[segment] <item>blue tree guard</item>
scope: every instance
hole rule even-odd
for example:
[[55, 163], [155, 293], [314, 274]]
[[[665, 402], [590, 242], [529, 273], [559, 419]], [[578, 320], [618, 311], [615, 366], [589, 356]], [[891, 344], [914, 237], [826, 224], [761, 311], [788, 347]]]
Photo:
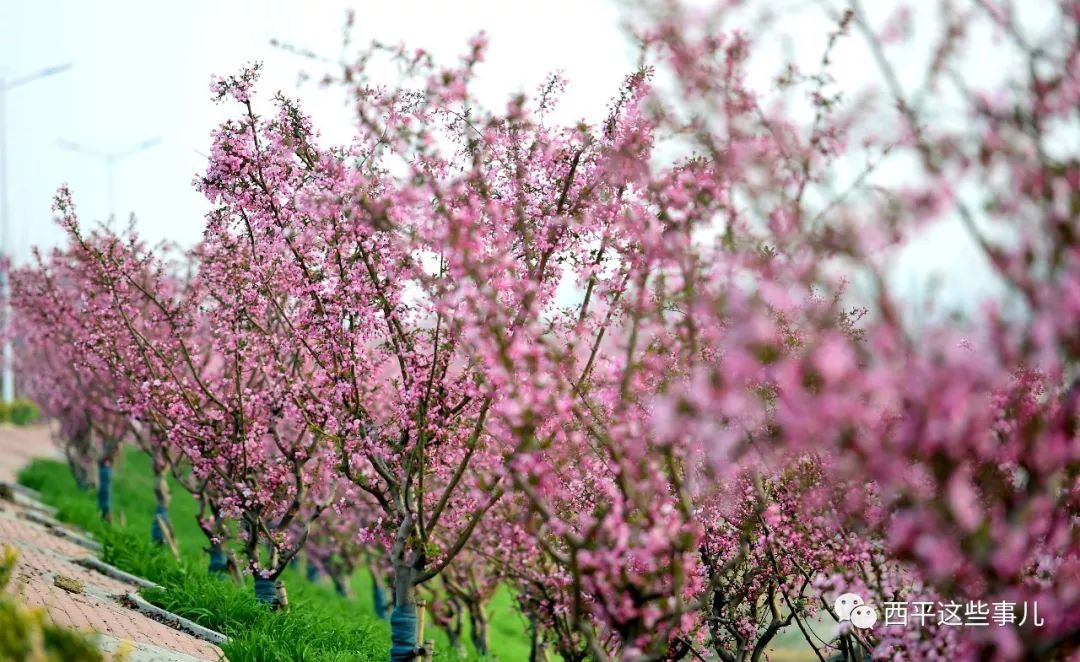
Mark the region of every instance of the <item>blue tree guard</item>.
[[228, 566], [228, 557], [221, 545], [212, 545], [209, 553], [210, 557], [208, 571], [212, 574], [226, 573]]
[[387, 620], [387, 604], [385, 592], [379, 581], [373, 577], [373, 594], [374, 610], [378, 618], [382, 620]]
[[417, 652], [417, 617], [415, 604], [397, 604], [390, 617], [392, 644], [390, 651], [390, 662], [414, 662]]
[[98, 470], [99, 485], [98, 486], [98, 506], [102, 517], [107, 519], [111, 516], [112, 500], [112, 469], [111, 465], [104, 463], [99, 463]]
[[275, 603], [277, 596], [276, 588], [274, 580], [256, 576], [254, 582], [255, 597], [261, 603], [271, 605]]
[[151, 529], [151, 535], [153, 542], [160, 544], [164, 544], [165, 540], [165, 533], [160, 523], [163, 520], [167, 527], [170, 522], [167, 508], [163, 504], [158, 504], [155, 510], [155, 516], [152, 522]]

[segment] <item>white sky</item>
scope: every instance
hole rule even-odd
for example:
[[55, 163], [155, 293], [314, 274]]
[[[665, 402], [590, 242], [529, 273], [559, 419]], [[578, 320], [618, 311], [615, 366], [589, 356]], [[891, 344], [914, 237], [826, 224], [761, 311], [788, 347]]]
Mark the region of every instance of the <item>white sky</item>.
[[[328, 1], [317, 2], [193, 0], [166, 3], [129, 0], [0, 0], [0, 74], [10, 79], [68, 61], [74, 65], [71, 71], [22, 86], [8, 94], [8, 151], [12, 250], [18, 260], [27, 260], [31, 245], [50, 245], [59, 239], [49, 207], [58, 184], [70, 183], [83, 219], [104, 219], [109, 214], [105, 162], [57, 146], [62, 138], [105, 152], [121, 151], [160, 135], [162, 144], [118, 163], [115, 172], [117, 213], [124, 218], [134, 210], [141, 233], [152, 240], [167, 238], [190, 244], [200, 236], [206, 203], [190, 184], [203, 169], [211, 130], [232, 108], [212, 104], [208, 87], [211, 75], [232, 73], [251, 60], [265, 61], [262, 90], [266, 95], [278, 89], [295, 94], [301, 69], [320, 74], [322, 65], [286, 53], [268, 44], [273, 37], [338, 59], [346, 7], [357, 9], [355, 43], [402, 41], [452, 58], [465, 50], [468, 37], [484, 28], [491, 39], [490, 58], [482, 68], [484, 88], [496, 99], [520, 90], [531, 92], [549, 71], [563, 68], [573, 81], [564, 109], [576, 116], [598, 115], [634, 62], [634, 53], [619, 28], [616, 7], [605, 0], [548, 0], [544, 2]], [[345, 137], [350, 126], [339, 96], [308, 83], [298, 95], [328, 140]]]
[[[339, 94], [308, 83], [297, 93], [299, 72], [322, 73], [322, 66], [269, 45], [273, 38], [337, 59], [341, 54], [341, 29], [347, 7], [357, 10], [354, 43], [403, 41], [450, 59], [463, 52], [467, 38], [483, 28], [492, 45], [480, 76], [482, 100], [500, 106], [510, 93], [533, 90], [549, 71], [562, 68], [571, 83], [559, 110], [568, 119], [601, 120], [607, 102], [636, 62], [636, 51], [621, 29], [618, 0], [499, 1], [495, 0], [321, 0], [190, 0], [170, 3], [133, 0], [0, 0], [0, 74], [10, 79], [61, 63], [72, 62], [71, 71], [22, 86], [7, 95], [11, 249], [17, 262], [28, 259], [31, 245], [53, 245], [61, 235], [51, 220], [50, 201], [59, 183], [70, 183], [82, 218], [87, 221], [108, 217], [107, 173], [103, 161], [61, 149], [56, 141], [66, 139], [103, 152], [119, 152], [156, 136], [162, 143], [115, 165], [116, 210], [122, 219], [135, 212], [140, 232], [150, 240], [171, 239], [188, 245], [200, 237], [207, 204], [190, 183], [204, 168], [210, 131], [232, 108], [210, 102], [208, 84], [212, 74], [230, 74], [254, 59], [265, 63], [261, 92], [267, 97], [278, 88], [297, 97], [329, 142], [344, 141], [352, 127]], [[980, 255], [957, 224], [944, 224], [920, 240], [920, 247], [901, 256], [899, 282], [910, 292], [932, 272], [947, 273], [953, 300], [990, 287]], [[761, 45], [769, 71], [782, 54], [794, 53], [805, 68], [815, 68], [830, 25], [814, 7]], [[876, 75], [861, 36], [854, 32], [836, 51], [834, 73], [845, 83], [864, 83]], [[915, 0], [916, 25], [934, 30], [934, 0]], [[898, 0], [864, 0], [873, 24], [880, 25]], [[987, 49], [972, 77], [993, 76], [1003, 52]], [[901, 76], [915, 81], [922, 71], [914, 57], [893, 51]], [[813, 4], [800, 0], [776, 0], [772, 7]]]

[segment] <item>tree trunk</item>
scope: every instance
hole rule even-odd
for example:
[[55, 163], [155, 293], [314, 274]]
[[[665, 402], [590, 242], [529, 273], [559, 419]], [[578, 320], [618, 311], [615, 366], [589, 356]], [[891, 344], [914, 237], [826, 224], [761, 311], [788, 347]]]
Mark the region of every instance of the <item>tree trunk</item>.
[[349, 575], [333, 565], [326, 566], [327, 573], [330, 577], [336, 591], [339, 596], [349, 599], [353, 597], [352, 591], [349, 581]]
[[234, 552], [230, 550], [231, 551], [227, 551], [227, 573], [234, 583], [239, 584], [243, 584], [243, 575], [240, 564], [238, 561]]
[[488, 621], [483, 604], [479, 601], [468, 601], [469, 613], [471, 628], [470, 637], [476, 653], [481, 656], [487, 656], [489, 651]]
[[64, 451], [77, 484], [81, 490], [96, 488], [97, 484], [95, 473], [95, 464], [92, 443], [92, 431], [88, 425], [71, 434], [64, 445]]
[[530, 653], [529, 662], [547, 662], [546, 644], [543, 639], [539, 623], [534, 613], [529, 616], [530, 630]]
[[445, 628], [448, 637], [450, 648], [460, 657], [465, 657], [466, 651], [461, 635], [461, 625], [460, 618], [455, 616], [454, 620]]
[[385, 621], [388, 618], [386, 592], [383, 585], [383, 580], [373, 568], [369, 567], [369, 571], [372, 580], [373, 602], [374, 611], [377, 617]]
[[212, 543], [208, 551], [209, 555], [208, 573], [212, 575], [227, 576], [233, 579], [238, 584], [242, 583], [242, 578], [240, 570], [240, 566], [232, 552], [226, 549], [222, 543]]
[[390, 662], [413, 662], [416, 658], [419, 645], [417, 637], [417, 615], [414, 582], [418, 571], [412, 565], [395, 560], [393, 578], [394, 609], [390, 617], [391, 629], [391, 639]]
[[65, 452], [69, 466], [78, 489], [82, 492], [96, 486], [96, 482], [93, 471], [93, 463], [88, 461], [76, 450], [69, 447]]
[[205, 489], [191, 492], [197, 496], [199, 504], [199, 510], [195, 517], [198, 525], [211, 545], [205, 550], [209, 555], [208, 573], [212, 575], [229, 576], [236, 584], [241, 584], [243, 579], [241, 573], [240, 566], [233, 552], [226, 547], [228, 536], [220, 511], [213, 499], [207, 495]]
[[453, 651], [461, 657], [466, 657], [466, 652], [462, 636], [464, 619], [463, 615], [463, 611], [458, 603], [454, 600], [450, 598], [449, 603], [451, 611], [451, 617], [446, 628], [450, 645]]
[[171, 498], [167, 477], [169, 467], [167, 461], [158, 457], [153, 458], [154, 488], [156, 502], [155, 515], [151, 528], [151, 537], [154, 542], [160, 545], [166, 544], [167, 540], [175, 540], [174, 532], [169, 517], [169, 506]]

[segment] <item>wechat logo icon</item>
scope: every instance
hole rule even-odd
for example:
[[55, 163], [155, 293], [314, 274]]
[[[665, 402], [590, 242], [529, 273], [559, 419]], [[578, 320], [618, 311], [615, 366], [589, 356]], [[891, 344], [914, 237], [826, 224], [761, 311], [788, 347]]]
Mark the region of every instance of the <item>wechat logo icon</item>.
[[866, 604], [863, 598], [855, 593], [844, 593], [834, 601], [833, 609], [838, 619], [842, 622], [849, 622], [856, 628], [863, 630], [871, 629], [878, 621], [878, 613], [874, 607]]

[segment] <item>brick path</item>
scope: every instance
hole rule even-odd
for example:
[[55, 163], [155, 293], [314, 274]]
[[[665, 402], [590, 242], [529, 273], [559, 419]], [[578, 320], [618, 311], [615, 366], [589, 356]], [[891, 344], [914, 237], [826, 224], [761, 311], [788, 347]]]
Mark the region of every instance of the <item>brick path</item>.
[[[71, 561], [93, 555], [87, 549], [53, 534], [45, 527], [23, 518], [27, 506], [0, 500], [0, 544], [7, 543], [19, 549], [20, 555], [12, 583], [8, 588], [26, 605], [45, 608], [51, 622], [96, 633], [101, 650], [112, 651], [128, 642], [130, 662], [189, 662], [197, 660], [221, 660], [225, 657], [216, 646], [156, 621], [124, 606], [114, 596], [136, 591], [137, 587], [105, 576], [77, 565]], [[0, 481], [14, 481], [18, 469], [34, 457], [59, 457], [45, 427], [23, 428], [0, 426]], [[59, 575], [77, 579], [85, 585], [82, 593], [73, 593], [55, 586], [54, 580]]]

